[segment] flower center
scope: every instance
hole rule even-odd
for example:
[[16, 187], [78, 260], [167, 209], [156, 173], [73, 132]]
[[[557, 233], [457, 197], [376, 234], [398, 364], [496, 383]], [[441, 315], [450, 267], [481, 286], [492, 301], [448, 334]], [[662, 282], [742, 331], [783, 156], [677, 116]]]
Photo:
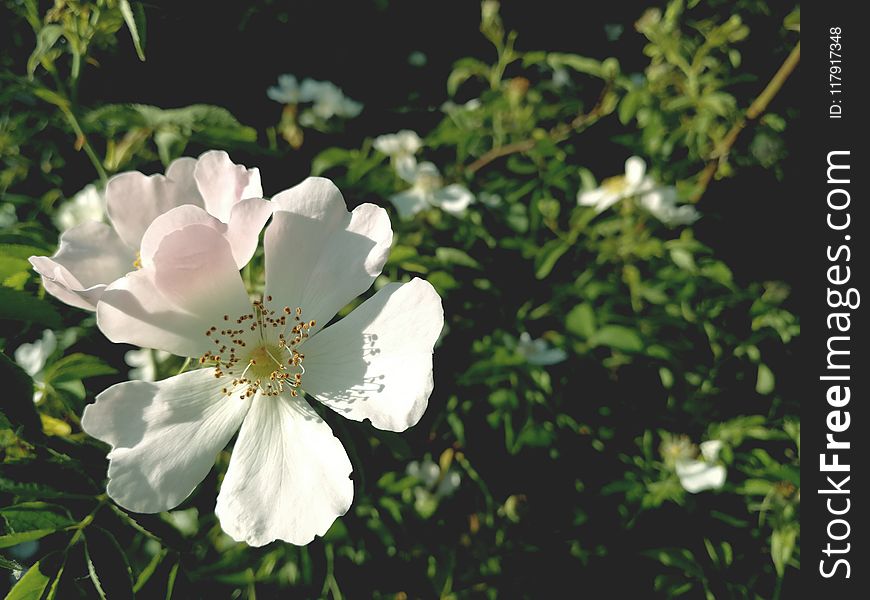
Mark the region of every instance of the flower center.
[[266, 303], [273, 299], [267, 295], [266, 302], [257, 299], [252, 304], [252, 312], [233, 318], [228, 315], [223, 316], [223, 329], [214, 324], [204, 333], [216, 346], [215, 351], [207, 351], [199, 359], [199, 364], [213, 366], [215, 378], [227, 378], [231, 382], [221, 390], [227, 397], [237, 393], [241, 399], [252, 397], [259, 392], [268, 396], [277, 396], [286, 390], [294, 397], [298, 396], [304, 372], [303, 362], [304, 356], [297, 348], [310, 336], [310, 330], [317, 324], [314, 320], [302, 321], [302, 308], [292, 309], [286, 306], [279, 312], [268, 307]]
[[616, 194], [623, 192], [628, 186], [626, 178], [624, 175], [613, 176], [602, 181], [601, 188], [608, 192]]

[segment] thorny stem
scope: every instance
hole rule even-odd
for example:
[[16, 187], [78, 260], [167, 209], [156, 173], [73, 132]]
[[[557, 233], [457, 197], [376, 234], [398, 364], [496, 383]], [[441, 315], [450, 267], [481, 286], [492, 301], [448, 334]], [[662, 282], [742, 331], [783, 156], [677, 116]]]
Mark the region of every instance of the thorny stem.
[[[562, 123], [552, 128], [547, 136], [552, 142], [557, 143], [561, 142], [568, 138], [570, 134], [581, 131], [603, 116], [604, 101], [611, 90], [613, 82], [608, 80], [595, 105], [588, 113], [580, 114], [569, 123]], [[491, 149], [466, 167], [466, 173], [470, 176], [490, 163], [502, 157], [531, 150], [541, 141], [535, 137]]]
[[746, 127], [748, 123], [756, 120], [765, 112], [768, 106], [778, 93], [800, 61], [800, 42], [798, 42], [762, 92], [751, 104], [743, 117], [738, 120], [727, 133], [720, 146], [715, 152], [711, 159], [700, 174], [692, 202], [698, 202], [705, 192], [718, 169], [720, 161], [727, 156], [731, 148], [736, 141], [741, 131]]

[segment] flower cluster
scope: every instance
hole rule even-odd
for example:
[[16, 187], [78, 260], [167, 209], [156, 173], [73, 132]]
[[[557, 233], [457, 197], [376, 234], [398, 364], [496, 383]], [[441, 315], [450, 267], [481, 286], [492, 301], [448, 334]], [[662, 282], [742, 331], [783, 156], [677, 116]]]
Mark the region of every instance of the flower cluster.
[[[150, 354], [128, 353], [128, 362], [140, 368], [140, 379], [111, 386], [86, 407], [81, 421], [84, 431], [110, 445], [108, 495], [131, 511], [151, 513], [173, 509], [186, 499], [211, 469], [219, 452], [239, 432], [217, 501], [216, 513], [226, 534], [256, 547], [277, 539], [306, 545], [349, 509], [353, 496], [352, 466], [341, 443], [306, 397], [344, 416], [388, 431], [401, 431], [420, 421], [433, 388], [433, 348], [444, 323], [441, 301], [431, 284], [419, 279], [385, 285], [343, 319], [332, 322], [338, 312], [372, 285], [386, 262], [393, 236], [389, 218], [382, 208], [365, 203], [348, 213], [342, 194], [329, 180], [314, 177], [264, 200], [259, 171], [234, 164], [226, 153], [211, 151], [197, 158], [181, 158], [169, 165], [165, 175], [121, 174], [110, 179], [105, 190], [108, 223], [87, 220], [64, 231], [55, 256], [30, 258], [50, 294], [71, 305], [95, 311], [98, 327], [110, 340], [195, 359], [195, 369], [156, 382]], [[247, 289], [239, 273], [256, 254], [264, 226], [265, 289]], [[45, 343], [41, 349], [22, 350], [21, 361], [34, 363], [49, 350]]]
[[363, 108], [362, 104], [345, 96], [342, 90], [332, 82], [326, 81], [319, 81], [307, 78], [300, 83], [293, 74], [285, 74], [278, 77], [278, 85], [268, 88], [267, 95], [270, 99], [285, 105], [296, 105], [310, 103], [310, 117], [300, 117], [300, 122], [304, 125], [311, 125], [315, 117], [326, 120], [335, 117], [349, 119], [358, 116]]
[[381, 135], [374, 139], [373, 147], [380, 152], [389, 156], [398, 177], [412, 186], [390, 197], [401, 218], [406, 219], [411, 217], [430, 206], [434, 206], [454, 215], [461, 215], [475, 199], [473, 194], [462, 184], [446, 184], [437, 167], [431, 162], [417, 162], [416, 155], [423, 145], [421, 138], [413, 131], [403, 130], [393, 134]]

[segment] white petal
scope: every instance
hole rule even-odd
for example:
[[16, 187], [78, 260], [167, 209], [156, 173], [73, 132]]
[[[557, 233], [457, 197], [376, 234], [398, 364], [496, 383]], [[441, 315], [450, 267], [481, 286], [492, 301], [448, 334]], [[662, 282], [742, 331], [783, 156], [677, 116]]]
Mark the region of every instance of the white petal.
[[154, 267], [133, 272], [106, 289], [97, 308], [97, 323], [102, 332], [112, 341], [165, 350], [181, 356], [199, 356], [207, 350], [214, 350], [212, 340], [204, 334], [210, 326], [220, 326], [226, 313], [235, 317], [250, 311], [251, 306], [232, 256], [229, 244], [223, 236], [207, 225], [194, 224], [170, 233], [164, 237], [153, 257]]
[[243, 424], [234, 448], [228, 470], [222, 483], [215, 511], [225, 532], [237, 541], [243, 541], [252, 546], [262, 546], [276, 539], [300, 545], [310, 543], [316, 535], [324, 535], [336, 518], [348, 511], [353, 498], [352, 466], [343, 447], [329, 427], [303, 399], [259, 396], [255, 399]]
[[384, 430], [401, 431], [417, 423], [425, 410], [433, 387], [433, 346], [443, 326], [443, 311], [440, 297], [428, 282], [417, 278], [406, 284], [393, 283], [386, 286], [340, 321], [318, 333], [303, 345], [305, 373], [302, 388], [345, 417], [356, 420], [370, 419], [374, 426]]
[[396, 208], [400, 218], [407, 219], [412, 217], [426, 208], [428, 204], [427, 200], [428, 194], [416, 188], [410, 188], [410, 189], [392, 196], [388, 199]]
[[109, 218], [123, 241], [131, 248], [138, 249], [143, 235], [148, 227], [156, 217], [175, 207], [187, 204], [203, 206], [203, 200], [197, 188], [193, 173], [196, 162], [193, 158], [184, 157], [176, 160], [169, 165], [165, 176], [158, 174], [147, 176], [138, 172], [127, 172], [111, 177], [106, 188], [106, 199]]
[[123, 507], [136, 512], [152, 513], [170, 509], [183, 502], [210, 470], [218, 454], [238, 429], [250, 406], [250, 400], [224, 396], [220, 390], [227, 382], [214, 378], [212, 369], [199, 369], [155, 383], [134, 381], [117, 384], [98, 395], [95, 403], [86, 407], [81, 422], [83, 429], [92, 436], [111, 445], [108, 490], [109, 496]]
[[629, 187], [633, 187], [639, 185], [644, 178], [646, 170], [645, 162], [640, 157], [632, 156], [626, 160], [625, 169], [626, 181]]
[[725, 482], [727, 472], [724, 466], [695, 460], [678, 460], [675, 466], [681, 484], [685, 490], [691, 493], [697, 493], [705, 490], [721, 488]]
[[321, 328], [347, 303], [368, 289], [381, 271], [388, 255], [392, 237], [389, 218], [385, 210], [372, 204], [362, 204], [348, 214], [342, 195], [331, 181], [321, 178], [309, 178], [300, 184], [273, 197], [274, 213], [265, 235], [266, 291], [280, 306], [302, 307], [304, 320], [316, 320]]
[[35, 340], [34, 342], [21, 344], [15, 351], [14, 356], [15, 362], [20, 366], [32, 377], [37, 375], [44, 367], [48, 358], [54, 353], [57, 348], [57, 340], [53, 330], [44, 330], [41, 339]]
[[723, 446], [723, 442], [719, 440], [709, 440], [701, 443], [699, 446], [703, 457], [709, 462], [715, 462], [718, 458], [720, 452]]
[[30, 261], [36, 271], [42, 276], [46, 291], [65, 303], [88, 310], [94, 310], [105, 287], [134, 268], [135, 254], [118, 236], [114, 229], [106, 224], [89, 221], [64, 232], [60, 237], [60, 243], [57, 253], [51, 257], [31, 257]]
[[262, 198], [263, 194], [259, 170], [255, 168], [247, 170], [244, 166], [233, 163], [227, 153], [222, 151], [209, 151], [200, 156], [196, 163], [194, 175], [198, 188], [204, 200], [204, 205], [207, 211], [225, 223], [229, 221], [232, 208], [240, 200], [248, 198]]
[[416, 179], [417, 173], [417, 162], [415, 157], [409, 153], [396, 156], [393, 160], [393, 164], [397, 174], [400, 178], [409, 183], [413, 183]]
[[474, 195], [466, 188], [459, 184], [451, 184], [435, 192], [432, 199], [432, 204], [441, 208], [445, 211], [455, 215], [463, 213], [466, 209], [474, 200]]
[[578, 196], [578, 204], [582, 206], [590, 206], [595, 208], [597, 212], [602, 212], [617, 202], [621, 199], [620, 195], [606, 190], [603, 188], [595, 188], [597, 189], [581, 192]]

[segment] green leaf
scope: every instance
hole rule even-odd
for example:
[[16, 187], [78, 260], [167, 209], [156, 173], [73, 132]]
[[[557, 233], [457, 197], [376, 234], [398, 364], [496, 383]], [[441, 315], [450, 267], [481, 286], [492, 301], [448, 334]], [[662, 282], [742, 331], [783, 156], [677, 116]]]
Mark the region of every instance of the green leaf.
[[44, 557], [33, 565], [16, 584], [8, 594], [4, 600], [39, 600], [49, 589], [49, 597], [55, 592], [56, 583], [59, 579], [64, 566], [65, 554], [59, 552], [55, 552]]
[[480, 263], [463, 251], [455, 248], [440, 247], [436, 249], [436, 258], [443, 263], [453, 264], [477, 269], [481, 268]]
[[643, 347], [643, 342], [638, 333], [634, 330], [623, 326], [613, 325], [606, 325], [595, 332], [589, 342], [596, 346], [608, 346], [626, 352], [639, 352]]
[[85, 556], [90, 577], [98, 593], [103, 600], [115, 600], [134, 599], [132, 574], [123, 550], [113, 536], [105, 530], [96, 526], [90, 526], [86, 532]]
[[75, 524], [63, 507], [38, 501], [36, 502], [25, 502], [0, 509], [0, 514], [6, 523], [9, 532], [16, 533], [22, 533], [40, 530], [56, 531]]
[[28, 76], [32, 79], [37, 67], [43, 58], [45, 58], [55, 45], [59, 39], [64, 33], [64, 29], [61, 25], [53, 24], [49, 24], [42, 27], [37, 36], [37, 44], [27, 63], [27, 68]]
[[775, 529], [771, 536], [771, 556], [775, 566], [777, 573], [781, 578], [784, 575], [787, 565], [794, 551], [798, 532], [798, 526], [794, 524], [789, 524], [779, 528]]
[[16, 425], [22, 426], [26, 434], [39, 436], [41, 432], [41, 423], [33, 403], [33, 384], [29, 375], [19, 366], [3, 353], [0, 353], [0, 380], [4, 381], [3, 400], [3, 411], [7, 418]]
[[566, 329], [570, 332], [584, 338], [590, 338], [594, 335], [596, 328], [594, 312], [592, 306], [588, 303], [582, 303], [575, 306], [568, 314], [566, 318]]
[[572, 247], [566, 242], [560, 239], [554, 239], [546, 243], [540, 250], [535, 258], [535, 277], [540, 280], [546, 278], [550, 273], [559, 259]]
[[21, 543], [40, 539], [56, 532], [56, 529], [40, 529], [16, 533], [12, 533], [0, 536], [0, 549], [17, 545]]
[[134, 2], [132, 6], [128, 0], [120, 0], [119, 7], [132, 38], [135, 49], [140, 61], [145, 61], [144, 47], [145, 29], [146, 22], [143, 4], [139, 2]]
[[756, 391], [761, 394], [769, 394], [775, 389], [775, 376], [769, 367], [762, 363], [758, 365], [758, 369], [756, 387]]
[[61, 327], [61, 319], [59, 314], [49, 302], [35, 297], [30, 294], [4, 287], [0, 287], [0, 320], [7, 320], [23, 322], [34, 322], [52, 329]]
[[26, 568], [14, 560], [9, 559], [1, 555], [0, 556], [0, 568], [7, 569], [12, 571], [16, 571], [23, 572]]
[[45, 381], [52, 384], [84, 379], [91, 377], [118, 373], [115, 369], [96, 357], [79, 353], [74, 353], [61, 359], [49, 367], [44, 376]]

